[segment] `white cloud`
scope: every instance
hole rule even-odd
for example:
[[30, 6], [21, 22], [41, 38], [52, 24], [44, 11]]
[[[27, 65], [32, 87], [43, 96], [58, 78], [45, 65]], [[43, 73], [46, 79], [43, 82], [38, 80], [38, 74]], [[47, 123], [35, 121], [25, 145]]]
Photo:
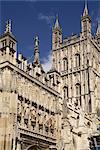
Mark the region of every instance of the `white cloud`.
[[40, 20], [44, 20], [49, 26], [52, 26], [55, 16], [53, 14], [49, 15], [44, 15], [43, 13], [39, 13], [38, 16], [39, 21]]
[[52, 58], [51, 51], [48, 56], [46, 57], [48, 58], [43, 58], [42, 63], [43, 61], [42, 65], [43, 67], [46, 72], [50, 70], [52, 66]]

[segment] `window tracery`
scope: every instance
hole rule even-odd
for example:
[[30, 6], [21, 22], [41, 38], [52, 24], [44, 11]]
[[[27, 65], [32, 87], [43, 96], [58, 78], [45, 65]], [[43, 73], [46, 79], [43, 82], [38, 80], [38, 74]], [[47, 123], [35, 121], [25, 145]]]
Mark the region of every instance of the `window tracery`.
[[68, 69], [68, 59], [67, 58], [63, 58], [63, 71], [67, 71]]
[[75, 67], [79, 67], [80, 65], [80, 54], [75, 54]]

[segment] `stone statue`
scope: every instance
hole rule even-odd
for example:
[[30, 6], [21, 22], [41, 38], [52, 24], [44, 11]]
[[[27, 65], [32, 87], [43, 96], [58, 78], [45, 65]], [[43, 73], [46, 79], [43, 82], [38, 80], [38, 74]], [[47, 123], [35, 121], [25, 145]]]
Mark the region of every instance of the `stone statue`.
[[36, 108], [32, 106], [30, 112], [31, 117], [31, 121], [36, 121]]
[[50, 123], [50, 127], [53, 129], [55, 129], [56, 121], [54, 117], [53, 116]]
[[28, 119], [29, 117], [30, 111], [29, 106], [26, 102], [24, 105], [24, 119]]
[[41, 111], [40, 113], [39, 120], [39, 124], [43, 124], [45, 115], [44, 116], [44, 112]]
[[22, 111], [21, 103], [19, 99], [18, 101], [17, 105], [18, 104], [17, 108], [17, 112], [19, 116], [21, 115]]
[[48, 126], [49, 128], [49, 124], [50, 120], [48, 119], [50, 119], [48, 114], [45, 114], [44, 118], [44, 122], [45, 126]]

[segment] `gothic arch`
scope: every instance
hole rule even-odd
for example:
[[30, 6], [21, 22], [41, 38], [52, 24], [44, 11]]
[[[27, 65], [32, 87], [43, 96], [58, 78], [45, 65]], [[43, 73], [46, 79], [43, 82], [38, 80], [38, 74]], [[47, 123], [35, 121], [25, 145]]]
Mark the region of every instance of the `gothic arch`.
[[41, 150], [39, 146], [35, 145], [31, 145], [24, 150]]
[[63, 71], [64, 71], [68, 70], [68, 61], [67, 57], [64, 57], [63, 60]]
[[[80, 83], [76, 83], [75, 87], [76, 89], [76, 99], [79, 104], [81, 106], [82, 105], [81, 96], [81, 84]], [[80, 102], [78, 102], [78, 101], [79, 101]]]
[[63, 89], [63, 91], [64, 99], [68, 98], [68, 86], [64, 86]]
[[76, 88], [76, 96], [80, 96], [81, 94], [81, 84], [79, 82], [75, 84]]
[[80, 55], [81, 54], [77, 53], [75, 55], [75, 67], [79, 67], [80, 65]]

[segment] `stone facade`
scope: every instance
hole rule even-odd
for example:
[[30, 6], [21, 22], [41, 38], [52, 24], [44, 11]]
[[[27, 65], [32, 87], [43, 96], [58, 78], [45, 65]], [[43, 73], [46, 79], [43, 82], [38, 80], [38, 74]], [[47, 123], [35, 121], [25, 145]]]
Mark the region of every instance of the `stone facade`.
[[34, 60], [32, 63], [28, 63], [28, 61], [22, 54], [18, 54], [17, 58], [17, 42], [11, 31], [11, 22], [9, 21], [7, 22], [6, 29], [5, 33], [0, 37], [0, 150], [69, 150], [89, 150], [95, 147], [100, 147], [100, 78], [100, 27], [97, 28], [97, 32], [95, 37], [92, 36], [91, 29], [91, 19], [88, 13], [88, 11], [86, 4], [84, 10], [81, 20], [81, 31], [80, 35], [73, 35], [70, 37], [63, 39], [62, 36], [62, 28], [60, 27], [58, 18], [57, 16], [56, 21], [52, 31], [52, 68], [46, 73], [43, 69], [39, 57], [39, 39], [37, 35], [34, 39]]

